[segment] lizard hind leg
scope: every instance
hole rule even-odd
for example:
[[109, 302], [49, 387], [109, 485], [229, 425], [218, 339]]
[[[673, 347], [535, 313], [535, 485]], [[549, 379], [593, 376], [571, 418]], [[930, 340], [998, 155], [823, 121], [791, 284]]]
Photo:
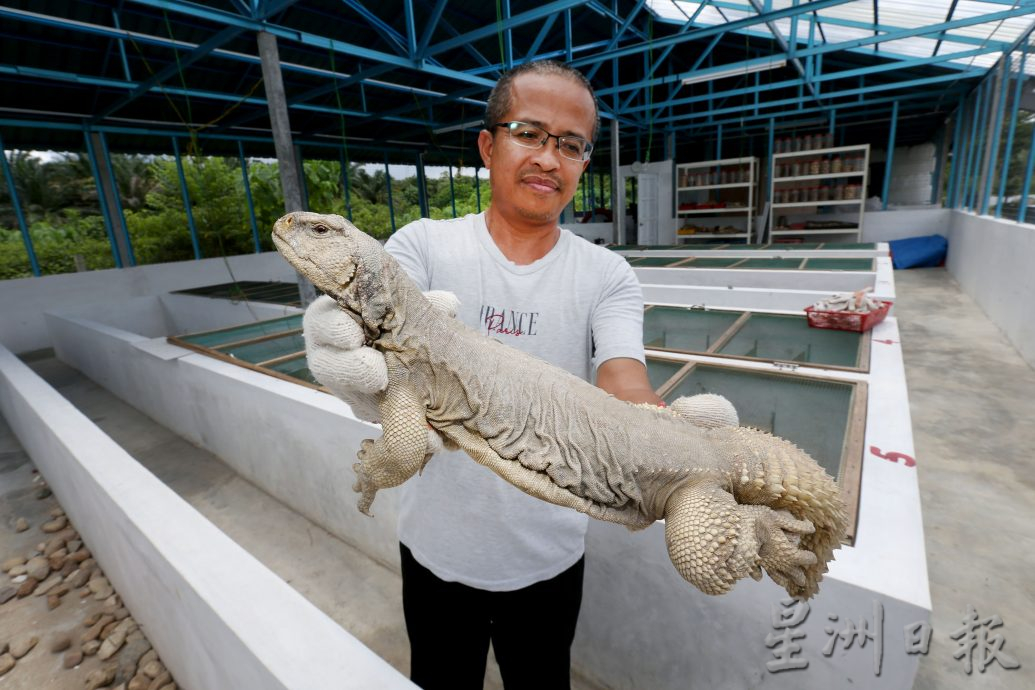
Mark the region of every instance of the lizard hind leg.
[[785, 511], [775, 511], [765, 506], [738, 504], [731, 494], [715, 483], [705, 482], [689, 482], [672, 493], [665, 507], [666, 540], [671, 560], [681, 576], [707, 594], [721, 594], [729, 591], [737, 580], [747, 576], [760, 580], [763, 567], [776, 582], [790, 591], [800, 591], [806, 584], [805, 569], [816, 562], [815, 555], [799, 546], [800, 537], [813, 532], [811, 523], [795, 519]]

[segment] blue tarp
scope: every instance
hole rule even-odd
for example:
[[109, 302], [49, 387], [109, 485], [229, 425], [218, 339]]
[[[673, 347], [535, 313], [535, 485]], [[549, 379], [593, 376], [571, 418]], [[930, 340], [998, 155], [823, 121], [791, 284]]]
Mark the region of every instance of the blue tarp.
[[901, 269], [917, 267], [932, 267], [939, 266], [944, 263], [947, 251], [947, 239], [943, 236], [937, 234], [891, 241], [889, 245], [894, 269]]

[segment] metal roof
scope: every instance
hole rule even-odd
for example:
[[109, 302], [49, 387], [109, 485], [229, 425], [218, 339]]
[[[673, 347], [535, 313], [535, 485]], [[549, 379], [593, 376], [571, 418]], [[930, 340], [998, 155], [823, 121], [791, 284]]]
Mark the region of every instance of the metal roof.
[[[0, 0], [0, 133], [7, 149], [82, 149], [84, 128], [104, 132], [113, 151], [169, 152], [169, 137], [195, 135], [206, 152], [234, 154], [242, 140], [249, 155], [273, 155], [256, 33], [263, 30], [276, 35], [294, 135], [306, 157], [338, 158], [343, 140], [351, 157], [412, 162], [419, 151], [431, 162], [474, 162], [474, 141], [489, 89], [502, 70], [525, 60], [550, 57], [568, 61], [589, 75], [600, 98], [603, 119], [619, 121], [622, 162], [661, 156], [665, 133], [674, 133], [677, 158], [693, 160], [706, 140], [722, 137], [741, 150], [756, 146], [771, 126], [818, 130], [834, 120], [851, 141], [882, 141], [892, 109], [898, 103], [900, 144], [924, 142], [1005, 51], [1026, 38], [1035, 17], [1035, 0], [899, 0], [708, 0], [554, 0], [538, 4], [468, 0], [404, 0], [376, 3], [366, 0], [80, 0]], [[611, 147], [606, 127], [597, 150], [604, 156]]]

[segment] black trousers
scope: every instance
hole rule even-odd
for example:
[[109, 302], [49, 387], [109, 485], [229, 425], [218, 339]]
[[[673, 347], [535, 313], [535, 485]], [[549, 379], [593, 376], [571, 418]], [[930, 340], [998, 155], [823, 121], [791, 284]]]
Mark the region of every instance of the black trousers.
[[582, 598], [584, 558], [554, 578], [515, 591], [493, 592], [441, 580], [415, 560], [407, 547], [401, 544], [404, 615], [411, 648], [411, 680], [425, 690], [479, 690], [483, 689], [488, 647], [491, 640], [506, 690], [568, 690], [570, 686], [570, 651]]

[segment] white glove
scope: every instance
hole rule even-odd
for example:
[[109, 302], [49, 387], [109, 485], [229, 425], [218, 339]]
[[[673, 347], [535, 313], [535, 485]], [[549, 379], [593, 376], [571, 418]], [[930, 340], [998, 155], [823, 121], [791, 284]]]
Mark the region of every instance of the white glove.
[[[387, 386], [387, 367], [383, 356], [379, 351], [364, 345], [364, 334], [359, 324], [330, 297], [325, 295], [318, 298], [307, 309], [303, 318], [303, 333], [305, 341], [308, 366], [315, 379], [348, 404], [359, 419], [381, 424], [379, 405], [381, 394]], [[454, 318], [460, 301], [451, 291], [429, 291], [424, 294], [434, 308]], [[435, 431], [428, 428], [428, 456], [444, 448], [443, 440]]]
[[724, 396], [713, 394], [700, 394], [692, 396], [683, 396], [675, 400], [669, 407], [673, 413], [686, 419], [697, 426], [705, 428], [715, 428], [727, 426], [739, 427], [739, 417], [733, 405]]

